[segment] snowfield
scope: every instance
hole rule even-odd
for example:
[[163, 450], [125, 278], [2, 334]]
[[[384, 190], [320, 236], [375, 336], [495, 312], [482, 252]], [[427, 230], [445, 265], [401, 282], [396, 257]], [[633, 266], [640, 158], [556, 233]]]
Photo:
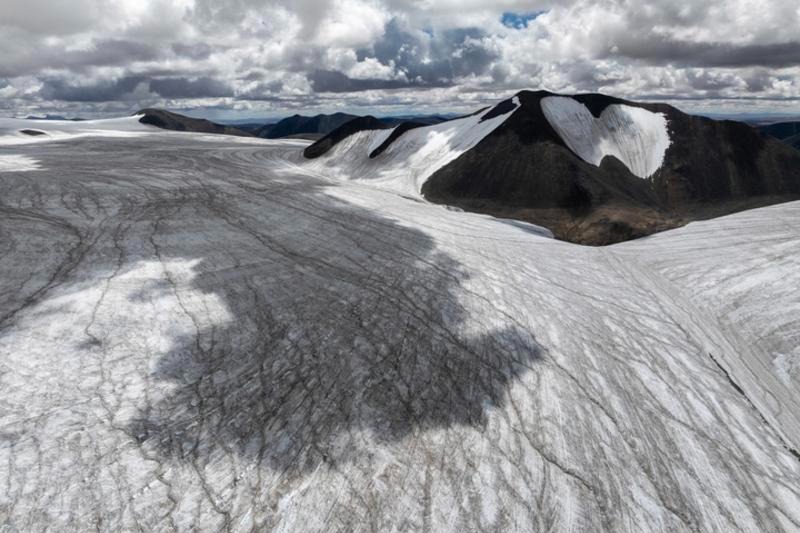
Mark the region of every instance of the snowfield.
[[[98, 136], [109, 137], [131, 137], [153, 133], [154, 127], [138, 122], [143, 115], [135, 115], [128, 117], [81, 121], [59, 120], [37, 120], [4, 118], [0, 117], [0, 147], [14, 145], [37, 143], [58, 140], [67, 140], [82, 137]], [[35, 134], [24, 133], [26, 130]]]
[[[582, 531], [800, 531], [800, 474], [798, 410], [800, 306], [800, 202], [749, 211], [612, 247], [592, 248], [556, 241], [534, 227], [428, 204], [417, 196], [427, 171], [463, 150], [497, 124], [472, 118], [406, 133], [374, 168], [367, 155], [386, 131], [354, 135], [358, 174], [345, 174], [345, 150], [308, 165], [299, 154], [308, 143], [168, 132], [128, 130], [0, 146], [0, 161], [36, 161], [36, 168], [0, 167], [0, 524], [8, 531]], [[627, 160], [646, 175], [657, 158], [650, 153]]]
[[326, 154], [305, 164], [309, 169], [345, 180], [353, 180], [398, 192], [408, 196], [420, 198], [422, 186], [436, 171], [476, 145], [505, 121], [521, 104], [516, 96], [513, 103], [515, 107], [507, 113], [484, 119], [493, 109], [489, 108], [478, 114], [429, 126], [406, 131], [382, 153], [373, 159], [368, 156], [391, 135], [393, 129], [364, 131], [352, 135], [336, 145]]
[[541, 99], [542, 110], [550, 124], [556, 131], [564, 142], [575, 154], [588, 163], [599, 166], [604, 157], [613, 156], [620, 160], [631, 173], [641, 178], [648, 178], [661, 167], [667, 149], [671, 143], [668, 131], [666, 117], [659, 113], [654, 113], [642, 108], [618, 104], [613, 104], [604, 109], [599, 118], [595, 118], [585, 105], [570, 97], [551, 96]]
[[35, 158], [27, 156], [10, 154], [0, 154], [0, 172], [17, 171], [35, 170], [39, 169], [38, 161]]

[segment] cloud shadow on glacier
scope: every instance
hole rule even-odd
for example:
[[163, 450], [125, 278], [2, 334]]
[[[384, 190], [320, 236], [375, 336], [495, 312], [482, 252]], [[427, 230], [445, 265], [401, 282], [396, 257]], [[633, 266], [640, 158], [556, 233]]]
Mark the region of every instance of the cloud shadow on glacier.
[[[154, 238], [164, 259], [201, 257], [191, 288], [220, 297], [234, 320], [198, 329], [198, 337], [180, 339], [156, 364], [153, 378], [176, 384], [174, 391], [137, 415], [129, 434], [174, 460], [191, 460], [217, 452], [247, 455], [284, 472], [304, 473], [322, 464], [354, 460], [366, 441], [393, 442], [420, 431], [460, 426], [483, 428], [490, 408], [502, 405], [510, 383], [541, 356], [535, 338], [485, 301], [484, 318], [502, 327], [478, 334], [468, 328], [477, 322], [460, 303], [458, 294], [467, 275], [459, 262], [438, 250], [429, 235], [323, 193], [323, 182], [303, 181], [270, 182], [267, 189], [247, 180], [237, 191], [207, 187], [188, 196], [162, 219]], [[185, 239], [187, 228], [204, 238]]]

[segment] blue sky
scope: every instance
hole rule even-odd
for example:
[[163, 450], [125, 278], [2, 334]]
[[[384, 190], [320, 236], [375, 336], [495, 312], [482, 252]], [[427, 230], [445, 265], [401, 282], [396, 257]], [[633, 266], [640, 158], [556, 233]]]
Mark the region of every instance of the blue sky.
[[528, 24], [542, 14], [542, 12], [532, 13], [526, 13], [504, 12], [501, 17], [501, 22], [504, 26], [516, 29], [528, 28]]

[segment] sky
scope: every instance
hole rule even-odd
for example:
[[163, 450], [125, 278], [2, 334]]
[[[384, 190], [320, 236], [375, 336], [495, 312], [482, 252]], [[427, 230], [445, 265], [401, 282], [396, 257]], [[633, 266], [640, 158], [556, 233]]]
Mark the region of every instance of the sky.
[[162, 107], [197, 116], [228, 119], [344, 111], [360, 114], [395, 115], [471, 111], [524, 89], [547, 89], [558, 93], [598, 92], [635, 100], [665, 101], [690, 112], [800, 114], [800, 3], [796, 0], [567, 0], [561, 1], [459, 0], [0, 0], [0, 115], [55, 114], [86, 117], [117, 116], [145, 107]]

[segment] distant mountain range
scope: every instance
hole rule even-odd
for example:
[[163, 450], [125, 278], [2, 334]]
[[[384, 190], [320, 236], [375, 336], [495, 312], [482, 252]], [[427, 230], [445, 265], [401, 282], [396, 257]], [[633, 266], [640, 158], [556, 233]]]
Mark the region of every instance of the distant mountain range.
[[[345, 113], [321, 114], [312, 116], [294, 115], [281, 120], [277, 123], [247, 122], [236, 121], [229, 124], [221, 124], [202, 119], [195, 119], [164, 110], [152, 109], [145, 109], [136, 113], [145, 115], [141, 122], [171, 130], [229, 134], [243, 136], [252, 136], [271, 139], [288, 138], [302, 138], [312, 140], [317, 140], [360, 116]], [[436, 115], [388, 117], [377, 119], [387, 127], [392, 127], [408, 122], [429, 125], [447, 121], [447, 117]]]
[[769, 136], [776, 138], [793, 147], [800, 150], [800, 121], [795, 122], [784, 122], [762, 126], [758, 128], [761, 132]]

